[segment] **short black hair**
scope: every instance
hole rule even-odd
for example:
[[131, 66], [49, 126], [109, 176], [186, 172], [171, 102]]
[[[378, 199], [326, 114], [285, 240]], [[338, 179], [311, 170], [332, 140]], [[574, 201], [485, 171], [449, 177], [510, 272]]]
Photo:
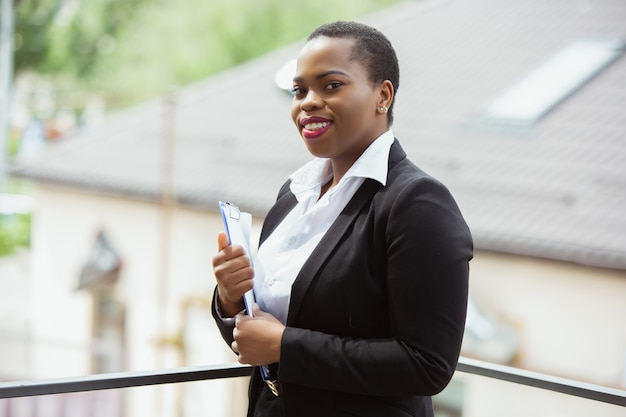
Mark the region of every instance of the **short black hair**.
[[363, 64], [369, 73], [370, 82], [376, 85], [388, 79], [392, 84], [394, 89], [394, 97], [387, 114], [389, 125], [393, 123], [393, 106], [395, 102], [395, 96], [399, 87], [399, 66], [396, 53], [391, 43], [385, 35], [375, 28], [364, 24], [352, 21], [337, 21], [321, 25], [308, 36], [307, 41], [320, 37], [339, 38], [350, 38], [355, 40], [351, 58]]

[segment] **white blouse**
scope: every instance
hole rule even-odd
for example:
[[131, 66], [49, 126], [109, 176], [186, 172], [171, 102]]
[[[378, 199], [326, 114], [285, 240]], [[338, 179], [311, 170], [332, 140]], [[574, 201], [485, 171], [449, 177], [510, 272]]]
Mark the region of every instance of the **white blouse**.
[[255, 276], [254, 281], [254, 291], [257, 304], [264, 310], [275, 316], [284, 324], [286, 323], [292, 285], [303, 265], [332, 224], [354, 195], [367, 177], [386, 185], [389, 153], [395, 138], [391, 129], [384, 133], [371, 144], [341, 179], [337, 185], [331, 188], [320, 198], [321, 187], [333, 178], [329, 159], [315, 158], [292, 174], [290, 188], [298, 203], [259, 248], [254, 263]]

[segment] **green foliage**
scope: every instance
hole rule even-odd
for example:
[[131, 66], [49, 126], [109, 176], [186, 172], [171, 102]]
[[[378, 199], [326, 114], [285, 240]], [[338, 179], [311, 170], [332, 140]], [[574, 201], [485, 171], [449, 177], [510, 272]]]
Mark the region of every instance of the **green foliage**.
[[7, 152], [9, 157], [13, 157], [17, 155], [19, 148], [19, 138], [16, 134], [12, 134], [8, 136]]
[[27, 248], [30, 244], [30, 234], [31, 214], [12, 214], [10, 215], [0, 215], [0, 257], [9, 255], [15, 252], [18, 248], [22, 247]]
[[48, 39], [54, 12], [54, 2], [50, 0], [43, 0], [39, 1], [29, 0], [22, 0], [16, 3], [15, 10], [15, 46], [16, 50], [14, 58], [15, 71], [18, 72], [27, 68], [39, 68], [46, 58], [48, 45]]
[[15, 7], [15, 35], [16, 39], [15, 72], [30, 69], [40, 73], [57, 74], [63, 72], [69, 73], [79, 78], [88, 77], [97, 66], [102, 54], [110, 50], [108, 46], [115, 40], [126, 25], [130, 24], [143, 3], [151, 0], [96, 0], [73, 2], [64, 2], [57, 0], [19, 0]]
[[77, 2], [78, 8], [70, 17], [58, 7], [64, 3], [57, 0], [20, 0], [17, 7], [17, 30], [22, 39], [22, 47], [16, 52], [16, 71], [32, 69], [39, 73], [45, 73], [63, 81], [64, 88], [71, 93], [73, 102], [81, 100], [75, 96], [98, 95], [104, 97], [110, 107], [121, 107], [154, 97], [206, 77], [306, 36], [313, 28], [324, 22], [339, 19], [353, 19], [401, 0], [318, 0], [314, 2], [287, 0], [95, 0]]

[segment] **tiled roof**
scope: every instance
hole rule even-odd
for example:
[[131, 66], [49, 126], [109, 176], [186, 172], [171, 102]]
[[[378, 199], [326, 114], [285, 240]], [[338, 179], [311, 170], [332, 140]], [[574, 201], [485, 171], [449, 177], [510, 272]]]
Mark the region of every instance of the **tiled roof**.
[[[401, 83], [396, 103], [394, 132], [414, 162], [444, 182], [452, 190], [472, 230], [478, 248], [578, 262], [602, 267], [626, 269], [626, 56], [621, 57], [533, 126], [526, 129], [487, 129], [476, 122], [480, 109], [491, 99], [573, 39], [588, 36], [626, 36], [626, 3], [620, 0], [585, 2], [562, 0], [529, 0], [524, 2], [472, 1], [407, 1], [362, 20], [385, 31], [396, 47], [401, 65]], [[109, 117], [105, 125], [53, 146], [35, 161], [19, 164], [12, 171], [14, 175], [141, 198], [156, 199], [164, 183], [160, 168], [168, 156], [173, 156], [175, 189], [182, 204], [217, 211], [217, 200], [229, 200], [258, 215], [265, 215], [285, 177], [310, 158], [289, 118], [290, 97], [274, 85], [274, 75], [284, 62], [294, 57], [303, 43], [297, 43], [179, 91], [176, 95], [175, 146], [171, 153], [164, 144], [170, 118], [163, 101], [151, 102]]]

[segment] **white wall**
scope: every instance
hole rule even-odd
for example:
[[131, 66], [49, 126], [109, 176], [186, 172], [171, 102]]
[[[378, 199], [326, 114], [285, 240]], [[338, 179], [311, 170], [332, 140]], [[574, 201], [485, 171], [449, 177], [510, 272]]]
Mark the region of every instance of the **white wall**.
[[30, 323], [26, 314], [31, 303], [30, 286], [30, 253], [26, 250], [22, 250], [15, 254], [5, 257], [0, 257], [0, 372], [0, 380], [15, 379], [27, 379], [28, 375], [24, 373], [30, 362], [30, 355], [26, 348], [28, 343], [27, 336], [30, 330]]
[[482, 308], [503, 319], [514, 324], [519, 330], [521, 338], [521, 355], [517, 362], [518, 366], [531, 370], [602, 385], [617, 386], [623, 381], [624, 361], [626, 350], [626, 327], [623, 322], [626, 315], [626, 275], [624, 271], [607, 270], [566, 263], [478, 251], [471, 265], [470, 287], [472, 295]]
[[[181, 302], [190, 297], [210, 298], [215, 284], [211, 266], [211, 258], [217, 249], [215, 236], [221, 228], [221, 219], [217, 214], [173, 208], [169, 216], [157, 205], [138, 201], [76, 193], [65, 189], [40, 187], [35, 197], [36, 205], [33, 217], [33, 240], [32, 258], [35, 301], [32, 313], [35, 335], [42, 338], [54, 337], [83, 350], [61, 350], [42, 345], [35, 348], [34, 377], [42, 378], [84, 374], [89, 372], [88, 346], [90, 334], [90, 298], [85, 291], [76, 291], [80, 271], [98, 231], [102, 227], [107, 231], [112, 244], [119, 252], [124, 262], [119, 285], [119, 297], [127, 305], [127, 370], [136, 371], [175, 367], [192, 364], [182, 362], [180, 352], [171, 346], [159, 345], [159, 340], [175, 334], [181, 326]], [[160, 415], [156, 410], [162, 410], [164, 415], [175, 415], [182, 392], [193, 392], [201, 384], [184, 384], [185, 388], [174, 385], [127, 390], [127, 415]], [[235, 362], [235, 358], [221, 338], [208, 311], [204, 309], [200, 321], [205, 333], [199, 338], [188, 337], [188, 357], [193, 357], [194, 365]], [[209, 382], [205, 390], [201, 389], [202, 398], [211, 405], [211, 415], [229, 416], [230, 394], [234, 387], [245, 393], [242, 381], [225, 381]], [[194, 346], [194, 340], [201, 342], [203, 346]]]

